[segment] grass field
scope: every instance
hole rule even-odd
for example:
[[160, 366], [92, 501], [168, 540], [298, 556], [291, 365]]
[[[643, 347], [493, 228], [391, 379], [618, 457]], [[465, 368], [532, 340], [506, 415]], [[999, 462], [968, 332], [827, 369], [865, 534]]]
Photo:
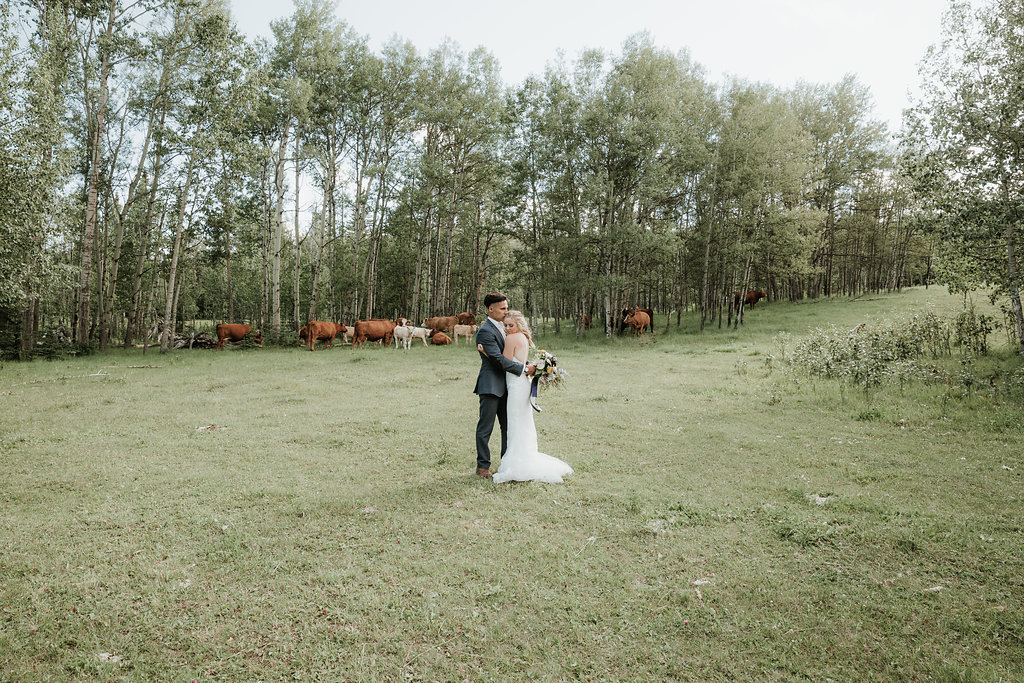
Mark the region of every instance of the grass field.
[[[941, 384], [870, 390], [766, 369], [764, 360], [780, 330], [798, 336], [816, 326], [888, 320], [924, 306], [957, 311], [960, 300], [932, 287], [895, 296], [757, 305], [740, 331], [665, 331], [660, 318], [654, 340], [537, 336], [571, 372], [570, 388], [541, 396], [540, 446], [576, 468], [565, 484], [495, 484], [473, 476], [477, 357], [471, 347], [384, 349], [180, 351], [169, 355], [111, 352], [70, 361], [5, 364], [0, 374], [0, 675], [9, 681], [400, 680], [837, 680], [1011, 681], [1024, 679], [1023, 407], [1011, 394], [986, 385], [966, 398]], [[1020, 363], [1003, 347], [979, 364], [1001, 377]]]

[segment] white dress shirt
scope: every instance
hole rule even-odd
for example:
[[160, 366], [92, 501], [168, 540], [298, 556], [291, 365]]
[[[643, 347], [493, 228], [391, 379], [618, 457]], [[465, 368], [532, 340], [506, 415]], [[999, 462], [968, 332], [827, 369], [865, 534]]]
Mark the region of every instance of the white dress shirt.
[[503, 324], [499, 322], [488, 316], [488, 320], [497, 328], [504, 339], [506, 339], [506, 335]]

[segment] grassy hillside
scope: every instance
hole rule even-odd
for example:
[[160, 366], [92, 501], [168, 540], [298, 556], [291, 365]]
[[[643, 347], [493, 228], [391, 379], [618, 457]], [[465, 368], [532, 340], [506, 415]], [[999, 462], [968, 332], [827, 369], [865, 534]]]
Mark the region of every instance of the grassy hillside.
[[1024, 677], [1024, 507], [1021, 502], [1022, 405], [1005, 380], [1020, 363], [1004, 345], [974, 367], [979, 376], [997, 378], [968, 394], [944, 383], [865, 390], [765, 367], [779, 331], [798, 337], [816, 327], [889, 321], [926, 307], [956, 312], [961, 301], [935, 288], [882, 297], [757, 305], [741, 330], [696, 332], [692, 319], [666, 334], [660, 317], [654, 339], [583, 339], [538, 329], [539, 345], [557, 353], [572, 375], [568, 389], [541, 395], [540, 447], [576, 468], [565, 484], [496, 484], [473, 477], [477, 357], [470, 346], [309, 350], [185, 351], [167, 355], [112, 352], [71, 361], [6, 364], [0, 372], [0, 671], [4, 680], [768, 680], [1017, 680]]

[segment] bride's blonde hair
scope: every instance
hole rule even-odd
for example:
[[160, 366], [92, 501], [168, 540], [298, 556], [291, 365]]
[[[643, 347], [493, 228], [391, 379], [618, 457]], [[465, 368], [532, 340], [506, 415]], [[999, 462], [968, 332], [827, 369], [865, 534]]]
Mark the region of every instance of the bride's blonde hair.
[[517, 325], [527, 338], [530, 347], [536, 347], [532, 339], [532, 330], [523, 313], [517, 310], [509, 310], [506, 315], [506, 319], [509, 319]]

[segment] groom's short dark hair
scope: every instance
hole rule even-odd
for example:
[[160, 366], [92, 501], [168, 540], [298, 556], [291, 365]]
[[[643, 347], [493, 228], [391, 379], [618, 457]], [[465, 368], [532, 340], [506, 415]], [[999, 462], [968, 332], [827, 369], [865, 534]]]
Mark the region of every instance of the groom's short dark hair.
[[493, 303], [498, 303], [507, 299], [504, 295], [496, 292], [486, 294], [483, 301], [485, 308], [489, 308]]

